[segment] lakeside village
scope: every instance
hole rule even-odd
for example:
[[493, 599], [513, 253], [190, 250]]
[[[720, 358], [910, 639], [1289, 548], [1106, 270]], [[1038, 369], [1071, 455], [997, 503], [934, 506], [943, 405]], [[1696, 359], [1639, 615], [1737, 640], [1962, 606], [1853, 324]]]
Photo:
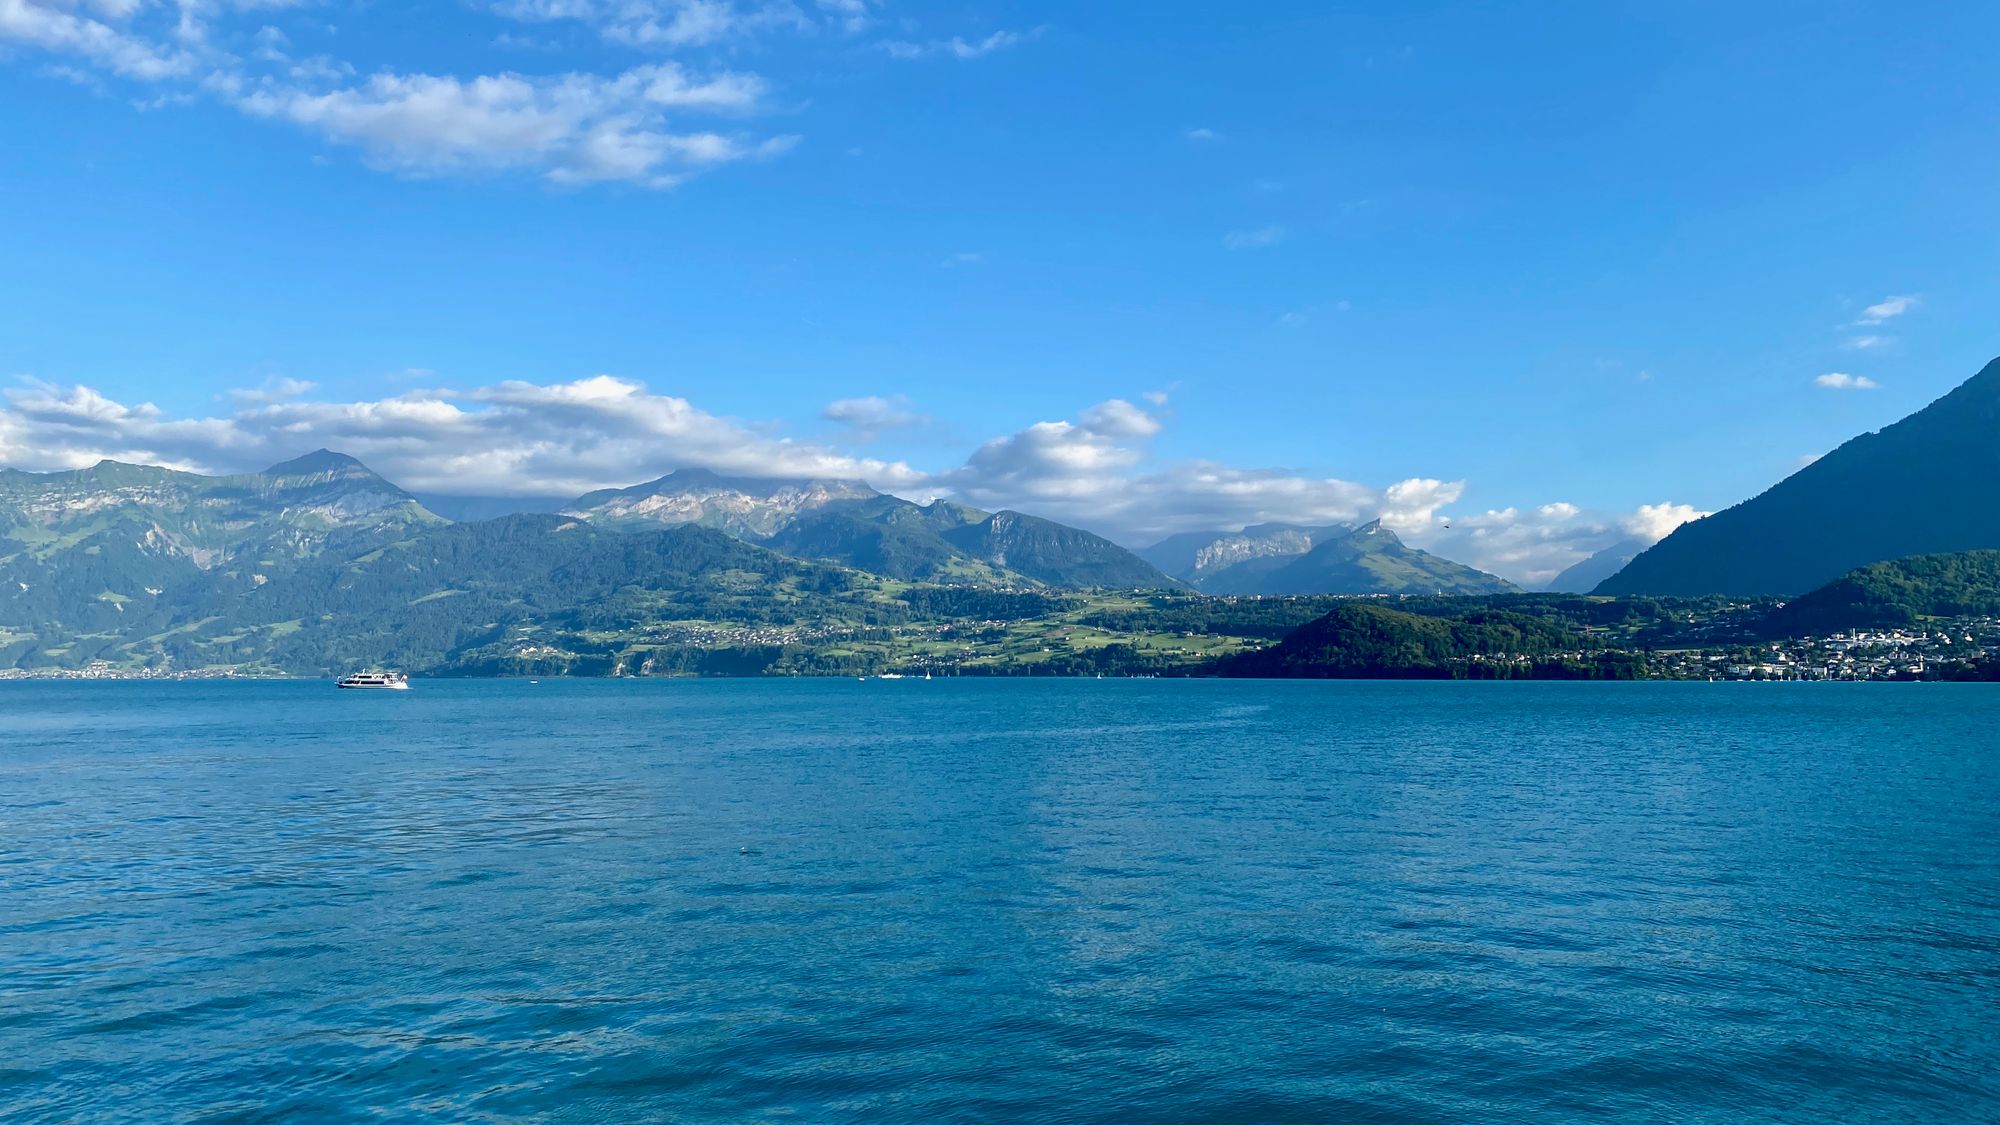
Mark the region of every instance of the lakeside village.
[[1904, 681], [1949, 678], [1951, 671], [1972, 663], [2000, 659], [2000, 617], [1968, 617], [1933, 622], [1922, 626], [1838, 632], [1824, 637], [1807, 637], [1747, 646], [1666, 650], [1652, 653], [1657, 665], [1652, 678], [1738, 680]]
[[[1658, 649], [1647, 653], [1645, 680], [1905, 682], [1957, 678], [1969, 665], [2000, 663], [2000, 617], [1963, 617], [1908, 627], [1854, 630], [1772, 642]], [[135, 668], [98, 660], [79, 668], [0, 669], [0, 680], [193, 680], [301, 678], [225, 666], [191, 669]], [[667, 629], [679, 643], [722, 647], [745, 644], [810, 645], [839, 644], [858, 631], [851, 627], [794, 628], [703, 626]], [[911, 631], [942, 640], [956, 633], [1002, 630], [1010, 623], [995, 621], [972, 626], [914, 626]], [[1188, 660], [1183, 674], [1201, 675], [1202, 653], [1195, 647], [1162, 650]], [[930, 653], [924, 663], [945, 675], [954, 674], [958, 653]], [[1608, 647], [1593, 651], [1559, 654], [1567, 658], [1584, 660], [1631, 650]], [[1500, 655], [1474, 658], [1475, 662], [1527, 664], [1526, 658]], [[965, 646], [963, 657], [976, 655], [978, 646]], [[519, 655], [539, 655], [525, 645]], [[904, 631], [874, 629], [875, 634]]]
[[1669, 679], [1692, 679], [1699, 675], [1734, 681], [1919, 681], [1941, 677], [1956, 667], [2000, 658], [2000, 620], [1995, 617], [1960, 617], [1917, 627], [1897, 629], [1857, 629], [1824, 637], [1806, 637], [1718, 653], [1701, 649], [1655, 654], [1673, 670]]

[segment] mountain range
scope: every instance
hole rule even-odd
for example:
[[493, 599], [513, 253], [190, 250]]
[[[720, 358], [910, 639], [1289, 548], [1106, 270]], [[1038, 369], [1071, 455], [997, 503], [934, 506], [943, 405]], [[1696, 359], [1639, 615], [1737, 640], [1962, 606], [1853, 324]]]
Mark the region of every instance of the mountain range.
[[1854, 438], [1750, 500], [1681, 527], [1595, 587], [1599, 594], [1786, 596], [1809, 591], [1859, 566], [1912, 556], [2000, 547], [2000, 381], [2000, 358], [1923, 410], [1881, 430]]
[[610, 528], [626, 530], [693, 525], [712, 528], [795, 557], [852, 566], [892, 578], [931, 581], [963, 581], [1067, 587], [1172, 587], [1177, 583], [1119, 545], [1086, 531], [1011, 511], [992, 513], [944, 501], [923, 505], [881, 493], [859, 480], [732, 479], [705, 470], [681, 470], [640, 486], [589, 493], [564, 508], [564, 513]]
[[1404, 544], [1394, 532], [1375, 521], [1359, 526], [1340, 524], [1318, 527], [1278, 524], [1255, 525], [1235, 534], [1175, 535], [1139, 552], [1140, 557], [1198, 590], [1213, 595], [1282, 596], [1316, 594], [1435, 594], [1476, 595], [1512, 592], [1518, 589], [1508, 581]]
[[[139, 668], [258, 667], [310, 671], [385, 660], [430, 669], [502, 667], [560, 635], [566, 668], [591, 668], [593, 637], [623, 636], [624, 652], [662, 653], [655, 630], [847, 627], [864, 631], [952, 614], [987, 621], [1064, 590], [1114, 590], [1128, 601], [1175, 595], [1406, 595], [1405, 609], [1440, 595], [1510, 595], [1507, 582], [1409, 546], [1377, 521], [1356, 527], [1263, 524], [1239, 532], [1174, 536], [1136, 554], [1086, 531], [1012, 511], [988, 512], [947, 501], [918, 504], [849, 480], [753, 480], [685, 470], [636, 487], [589, 493], [551, 512], [454, 523], [354, 459], [323, 449], [254, 474], [214, 476], [112, 462], [55, 474], [0, 470], [0, 668], [79, 667], [93, 659]], [[1907, 420], [1853, 440], [1754, 499], [1682, 528], [1596, 583], [1597, 594], [1786, 597], [1850, 575], [1771, 628], [1916, 618], [1993, 604], [1994, 556], [1957, 554], [2000, 547], [2000, 360]], [[1610, 546], [1557, 581], [1580, 588], [1616, 566], [1636, 542]], [[1072, 640], [1112, 622], [1078, 619]], [[785, 667], [815, 668], [808, 653]]]

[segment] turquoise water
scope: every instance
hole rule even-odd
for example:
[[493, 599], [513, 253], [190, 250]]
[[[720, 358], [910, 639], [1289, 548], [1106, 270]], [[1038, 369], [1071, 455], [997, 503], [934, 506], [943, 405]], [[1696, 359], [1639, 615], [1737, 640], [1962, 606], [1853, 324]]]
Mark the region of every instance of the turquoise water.
[[340, 693], [323, 684], [0, 684], [0, 1116], [8, 1120], [967, 1121], [1747, 1122], [2000, 1121], [2000, 691], [1979, 685], [1417, 684], [1112, 681], [527, 682], [426, 682], [407, 694]]

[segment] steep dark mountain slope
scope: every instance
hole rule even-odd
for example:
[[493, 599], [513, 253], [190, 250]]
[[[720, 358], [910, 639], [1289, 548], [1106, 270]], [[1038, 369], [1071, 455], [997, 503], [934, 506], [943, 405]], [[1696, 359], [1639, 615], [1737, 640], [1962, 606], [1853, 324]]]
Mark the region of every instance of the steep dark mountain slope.
[[1084, 588], [1170, 588], [1179, 584], [1129, 551], [1097, 535], [1051, 521], [1004, 510], [979, 522], [945, 531], [942, 538], [979, 560], [1051, 585]]
[[2000, 547], [2000, 358], [1976, 376], [1926, 408], [1878, 432], [1856, 437], [1752, 500], [1681, 527], [1596, 588], [1602, 594], [1785, 596], [1813, 589], [1858, 566], [1916, 555]]
[[986, 520], [987, 513], [940, 500], [924, 507], [889, 495], [872, 499], [839, 504], [795, 517], [764, 543], [770, 548], [793, 557], [838, 563], [896, 579], [946, 582], [1019, 583], [1019, 577], [976, 557], [944, 537], [946, 532]]

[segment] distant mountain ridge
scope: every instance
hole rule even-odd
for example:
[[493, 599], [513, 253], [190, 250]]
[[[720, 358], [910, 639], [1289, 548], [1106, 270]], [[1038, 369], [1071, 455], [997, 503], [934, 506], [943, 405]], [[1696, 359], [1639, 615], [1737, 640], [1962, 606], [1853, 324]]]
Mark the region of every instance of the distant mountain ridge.
[[1325, 594], [1491, 594], [1515, 591], [1517, 587], [1503, 579], [1411, 547], [1378, 520], [1359, 526], [1337, 525], [1315, 528], [1281, 524], [1257, 525], [1235, 535], [1173, 537], [1147, 549], [1155, 558], [1183, 565], [1180, 576], [1206, 594], [1244, 596], [1275, 596]]
[[1919, 412], [1876, 432], [1854, 438], [1753, 499], [1681, 527], [1595, 588], [1601, 594], [1785, 596], [1812, 590], [1859, 566], [1911, 556], [2000, 547], [2000, 358], [1972, 378]]
[[767, 538], [796, 516], [840, 502], [866, 500], [882, 495], [863, 481], [835, 479], [767, 479], [726, 477], [704, 469], [683, 469], [649, 482], [624, 488], [599, 490], [578, 498], [563, 509], [564, 514], [583, 517], [606, 527], [655, 529], [689, 524], [711, 527], [742, 538]]
[[326, 550], [360, 553], [446, 523], [401, 490], [351, 458], [321, 450], [258, 473], [216, 477], [109, 461], [84, 469], [49, 474], [0, 470], [0, 630], [121, 633], [159, 604], [186, 599], [194, 588], [256, 588]]
[[1548, 592], [1568, 593], [1588, 593], [1628, 564], [1649, 546], [1645, 541], [1629, 537], [1602, 549], [1562, 571], [1545, 586]]
[[1238, 564], [1266, 557], [1303, 555], [1327, 537], [1352, 531], [1354, 525], [1342, 523], [1319, 527], [1278, 523], [1251, 525], [1236, 533], [1199, 532], [1176, 534], [1135, 553], [1167, 574], [1197, 586], [1208, 577]]
[[702, 470], [681, 470], [645, 484], [587, 494], [563, 508], [566, 513], [605, 526], [627, 530], [692, 525], [711, 527], [795, 557], [852, 566], [895, 578], [933, 581], [1043, 584], [1066, 587], [1107, 586], [1169, 588], [1177, 583], [1124, 548], [1089, 532], [1015, 512], [989, 513], [943, 500], [923, 505], [881, 493], [859, 480], [730, 478]]
[[[316, 673], [379, 660], [421, 668], [512, 667], [518, 652], [539, 652], [538, 629], [574, 638], [650, 620], [728, 622], [796, 628], [826, 613], [848, 622], [893, 621], [942, 602], [1004, 610], [1008, 599], [1041, 595], [965, 589], [963, 583], [1020, 589], [1103, 585], [1169, 589], [1172, 581], [1102, 537], [1018, 513], [987, 513], [946, 502], [922, 506], [846, 481], [745, 481], [697, 472], [593, 495], [571, 515], [513, 515], [462, 524], [446, 520], [351, 457], [321, 450], [256, 473], [217, 477], [113, 462], [63, 473], [0, 472], [0, 668], [77, 668], [100, 658], [122, 667], [183, 669], [243, 665]], [[571, 652], [563, 667], [597, 667], [589, 653]], [[947, 585], [898, 586], [895, 577]]]

